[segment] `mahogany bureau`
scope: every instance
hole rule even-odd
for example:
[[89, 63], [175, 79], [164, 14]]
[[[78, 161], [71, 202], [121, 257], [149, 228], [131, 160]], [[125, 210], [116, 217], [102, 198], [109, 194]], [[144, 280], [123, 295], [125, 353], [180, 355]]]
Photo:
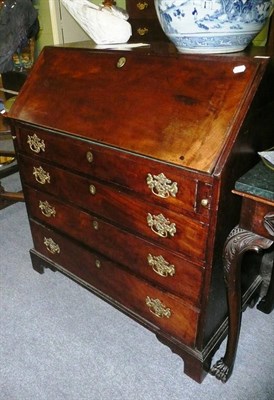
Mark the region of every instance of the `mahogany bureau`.
[[[46, 267], [61, 271], [148, 328], [184, 360], [184, 372], [200, 383], [210, 367], [211, 359], [227, 332], [228, 325], [225, 286], [223, 278], [222, 251], [225, 239], [240, 217], [240, 200], [230, 192], [237, 178], [258, 161], [257, 151], [270, 147], [273, 125], [273, 75], [270, 60], [240, 55], [199, 57], [178, 55], [175, 50], [160, 55], [151, 49], [125, 52], [45, 47], [9, 114], [17, 151], [20, 171], [34, 244], [31, 254], [34, 269], [41, 272]], [[261, 283], [259, 276], [250, 274], [243, 283], [243, 303], [247, 303]]]

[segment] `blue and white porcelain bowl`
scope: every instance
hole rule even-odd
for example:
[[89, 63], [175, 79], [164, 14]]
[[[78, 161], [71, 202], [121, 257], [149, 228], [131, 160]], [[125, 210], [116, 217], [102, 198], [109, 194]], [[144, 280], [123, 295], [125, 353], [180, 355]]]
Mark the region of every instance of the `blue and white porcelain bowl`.
[[174, 44], [180, 53], [227, 53], [241, 51], [247, 47], [247, 46], [260, 31], [266, 22], [273, 8], [274, 0], [155, 0], [155, 6], [159, 21], [164, 32]]

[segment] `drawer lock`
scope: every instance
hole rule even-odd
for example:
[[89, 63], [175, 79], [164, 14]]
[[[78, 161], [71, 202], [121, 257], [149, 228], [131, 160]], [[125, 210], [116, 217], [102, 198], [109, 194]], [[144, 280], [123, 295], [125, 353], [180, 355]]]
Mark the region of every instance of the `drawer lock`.
[[123, 65], [125, 65], [127, 60], [126, 61], [126, 57], [120, 57], [119, 60], [118, 59], [116, 66], [117, 64], [117, 68], [121, 68], [125, 66]]
[[170, 318], [171, 316], [171, 312], [170, 308], [168, 308], [158, 299], [153, 299], [148, 296], [146, 298], [146, 304], [148, 307], [151, 313], [152, 313], [159, 318]]
[[164, 217], [162, 213], [156, 216], [149, 213], [148, 213], [147, 217], [147, 221], [148, 225], [154, 233], [161, 237], [166, 237], [169, 235], [173, 237], [175, 235], [176, 231], [176, 225], [175, 223], [171, 223], [170, 220]]
[[92, 224], [93, 228], [96, 230], [100, 229], [99, 228], [99, 224], [98, 221], [94, 220]]
[[95, 186], [91, 184], [89, 187], [89, 190], [92, 195], [95, 195], [96, 193], [96, 187]]
[[161, 255], [159, 256], [153, 256], [150, 254], [148, 254], [147, 259], [148, 263], [152, 268], [154, 272], [163, 277], [166, 277], [175, 275], [175, 266], [171, 264], [168, 263]]
[[90, 151], [89, 150], [86, 154], [87, 161], [90, 163], [92, 163], [94, 158], [93, 155], [94, 154]]

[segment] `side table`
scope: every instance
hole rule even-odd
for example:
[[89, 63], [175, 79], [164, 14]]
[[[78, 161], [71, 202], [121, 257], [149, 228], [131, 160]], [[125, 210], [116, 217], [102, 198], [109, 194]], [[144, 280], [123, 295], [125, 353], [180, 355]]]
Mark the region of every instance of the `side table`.
[[[240, 220], [239, 224], [232, 230], [226, 240], [223, 253], [224, 275], [227, 290], [228, 312], [228, 337], [225, 355], [211, 369], [211, 373], [225, 383], [231, 375], [235, 360], [240, 331], [241, 321], [242, 298], [241, 287], [241, 268], [243, 255], [248, 251], [258, 251], [268, 249], [274, 244], [274, 172], [270, 169], [260, 162], [237, 181], [233, 193], [242, 197], [242, 204]], [[270, 313], [274, 307], [274, 288], [273, 255], [270, 261], [271, 266], [270, 271], [271, 277], [267, 293], [257, 306], [258, 309], [266, 313]]]
[[[22, 191], [16, 192], [11, 192], [5, 190], [1, 183], [1, 179], [11, 175], [18, 172], [18, 167], [15, 155], [14, 147], [12, 142], [12, 138], [10, 129], [4, 117], [0, 113], [0, 210], [18, 201], [23, 202], [24, 198]], [[3, 150], [2, 145], [4, 148]]]

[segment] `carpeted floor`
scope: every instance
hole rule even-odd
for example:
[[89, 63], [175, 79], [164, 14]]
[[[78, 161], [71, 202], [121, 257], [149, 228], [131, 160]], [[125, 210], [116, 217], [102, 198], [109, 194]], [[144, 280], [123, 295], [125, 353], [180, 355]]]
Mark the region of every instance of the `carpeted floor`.
[[[260, 312], [256, 309], [247, 309], [243, 316], [241, 335], [234, 372], [229, 381], [225, 385], [208, 374], [201, 386], [183, 374], [183, 361], [158, 341], [154, 335], [83, 288], [59, 273], [48, 270], [42, 275], [33, 271], [28, 251], [32, 244], [24, 203], [19, 203], [0, 211], [0, 257], [1, 285], [0, 304], [1, 308], [0, 321], [1, 348], [0, 353], [0, 400], [205, 400], [274, 400], [274, 313], [267, 315]], [[7, 189], [19, 185], [17, 176], [3, 180]], [[223, 356], [225, 342], [213, 359]]]

